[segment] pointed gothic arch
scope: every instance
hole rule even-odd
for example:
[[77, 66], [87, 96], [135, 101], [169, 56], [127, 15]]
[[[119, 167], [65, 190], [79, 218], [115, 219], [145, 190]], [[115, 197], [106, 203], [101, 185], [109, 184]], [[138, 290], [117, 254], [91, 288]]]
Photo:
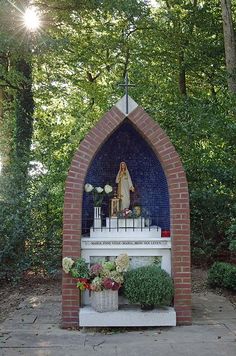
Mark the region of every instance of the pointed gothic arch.
[[[156, 122], [154, 122], [146, 112], [139, 106], [126, 116], [115, 105], [96, 125], [87, 135], [80, 145], [74, 156], [69, 170], [65, 188], [64, 212], [63, 219], [63, 256], [69, 256], [73, 258], [79, 258], [81, 251], [82, 211], [83, 190], [86, 176], [89, 168], [96, 154], [104, 143], [127, 118], [152, 149], [156, 155], [163, 169], [168, 185], [170, 213], [170, 222], [172, 242], [172, 276], [174, 280], [175, 291], [174, 304], [176, 312], [178, 324], [191, 324], [191, 283], [190, 260], [190, 231], [189, 200], [188, 187], [185, 172], [178, 154], [167, 135]], [[79, 294], [74, 282], [68, 275], [63, 274], [62, 285], [62, 314], [64, 327], [78, 326]]]

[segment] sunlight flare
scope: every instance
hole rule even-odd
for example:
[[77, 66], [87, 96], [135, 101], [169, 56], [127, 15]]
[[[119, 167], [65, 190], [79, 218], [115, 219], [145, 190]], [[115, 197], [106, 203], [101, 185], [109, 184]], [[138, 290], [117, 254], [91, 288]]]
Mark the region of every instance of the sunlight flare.
[[32, 7], [27, 8], [24, 14], [24, 23], [26, 28], [31, 31], [36, 31], [40, 26], [40, 17], [38, 12], [36, 8], [31, 6]]

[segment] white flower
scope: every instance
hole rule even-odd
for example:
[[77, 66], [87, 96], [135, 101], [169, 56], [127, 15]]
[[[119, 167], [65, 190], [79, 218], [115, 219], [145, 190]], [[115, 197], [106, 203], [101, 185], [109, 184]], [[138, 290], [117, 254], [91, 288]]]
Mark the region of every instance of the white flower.
[[86, 193], [87, 192], [88, 193], [92, 191], [94, 188], [91, 184], [88, 183], [84, 185], [86, 186], [84, 188]]
[[116, 267], [116, 271], [121, 272], [126, 272], [128, 270], [130, 262], [129, 260], [129, 256], [125, 253], [126, 254], [120, 254], [115, 260]]
[[62, 263], [63, 270], [65, 273], [69, 273], [71, 268], [74, 263], [74, 262], [71, 258], [67, 257], [64, 257]]
[[97, 187], [95, 188], [98, 193], [102, 193], [103, 192], [103, 188], [99, 187]]
[[113, 190], [112, 186], [111, 186], [107, 184], [107, 185], [104, 186], [104, 190], [106, 194], [108, 194], [112, 192]]

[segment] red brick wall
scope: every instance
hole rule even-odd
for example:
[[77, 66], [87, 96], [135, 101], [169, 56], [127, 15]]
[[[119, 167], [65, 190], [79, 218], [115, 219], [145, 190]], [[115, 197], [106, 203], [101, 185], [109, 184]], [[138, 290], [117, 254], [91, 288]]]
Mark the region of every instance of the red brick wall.
[[[190, 259], [190, 235], [189, 202], [188, 188], [185, 173], [179, 157], [168, 137], [158, 124], [155, 123], [141, 107], [137, 107], [128, 117], [138, 131], [150, 145], [156, 154], [161, 163], [167, 179], [169, 189], [172, 245], [172, 275], [174, 279], [175, 291], [174, 303], [177, 314], [177, 324], [191, 324], [191, 282]], [[114, 106], [97, 124], [89, 133], [82, 142], [72, 161], [66, 182], [64, 209], [63, 232], [63, 257], [67, 256], [74, 258], [79, 257], [81, 252], [80, 248], [82, 205], [83, 188], [87, 171], [94, 156], [108, 136], [112, 134], [123, 121], [126, 117]], [[78, 313], [80, 300], [79, 293], [74, 280], [63, 273], [62, 286], [62, 305], [63, 327], [75, 327], [79, 326]]]

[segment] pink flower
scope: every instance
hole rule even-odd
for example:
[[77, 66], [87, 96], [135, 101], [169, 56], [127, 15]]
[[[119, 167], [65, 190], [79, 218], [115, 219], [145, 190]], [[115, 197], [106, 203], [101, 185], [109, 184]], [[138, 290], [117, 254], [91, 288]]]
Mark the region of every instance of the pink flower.
[[105, 289], [118, 290], [120, 288], [120, 284], [116, 282], [109, 278], [105, 278], [102, 283], [102, 285], [103, 285]]
[[119, 283], [115, 282], [113, 282], [112, 290], [119, 290], [119, 289], [121, 286]]
[[123, 211], [123, 215], [125, 218], [129, 217], [132, 213], [132, 211], [127, 208], [126, 207]]
[[101, 264], [96, 264], [92, 265], [90, 269], [91, 273], [92, 274], [96, 276], [98, 276], [100, 272], [101, 272], [103, 267], [102, 266]]

